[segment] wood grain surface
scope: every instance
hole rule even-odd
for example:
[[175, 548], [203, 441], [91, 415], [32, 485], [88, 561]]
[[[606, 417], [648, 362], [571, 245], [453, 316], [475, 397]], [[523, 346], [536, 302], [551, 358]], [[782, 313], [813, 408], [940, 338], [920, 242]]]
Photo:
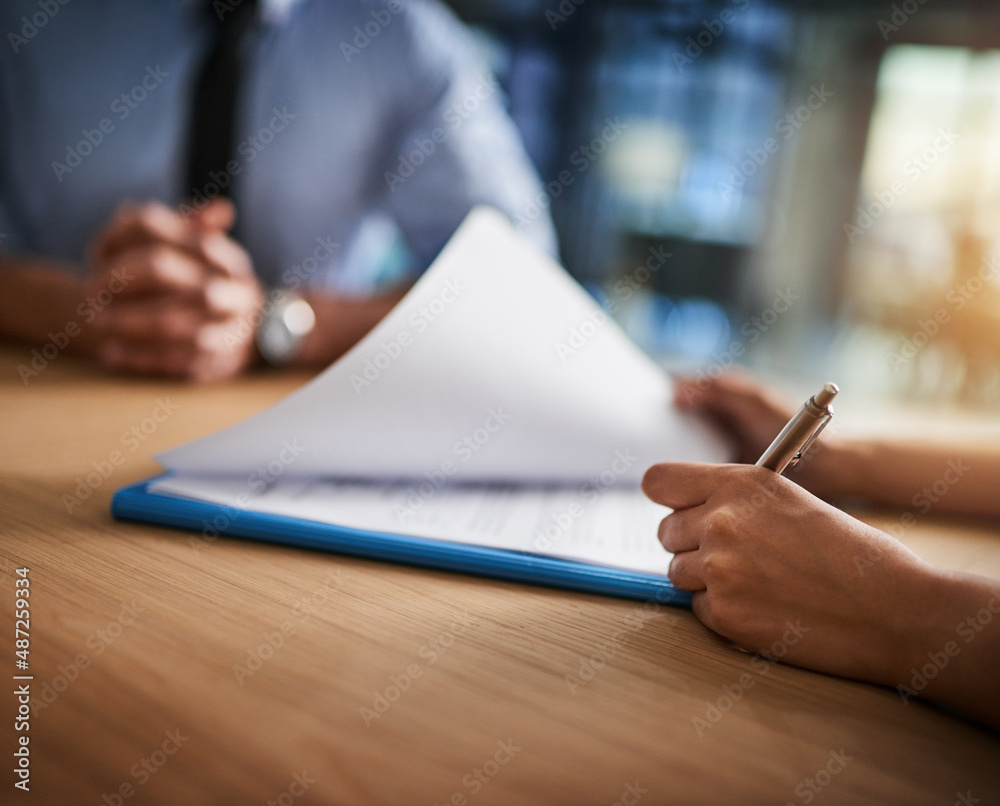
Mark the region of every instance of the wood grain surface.
[[[29, 349], [0, 349], [0, 630], [4, 674], [13, 676], [15, 568], [31, 568], [31, 792], [13, 789], [15, 696], [0, 694], [3, 803], [76, 804], [574, 804], [939, 804], [1000, 802], [1000, 737], [944, 710], [902, 699], [892, 690], [755, 660], [704, 628], [688, 611], [424, 570], [226, 538], [206, 542], [185, 532], [113, 521], [108, 514], [111, 492], [157, 471], [153, 453], [221, 428], [268, 406], [304, 382], [307, 376], [266, 374], [204, 388], [107, 376], [97, 368], [61, 355], [25, 385], [16, 367], [32, 358]], [[906, 531], [902, 539], [930, 561], [1000, 578], [1000, 534], [983, 524], [940, 520], [928, 515]], [[112, 471], [77, 505], [65, 498], [111, 463]], [[898, 522], [897, 511], [863, 515], [877, 526]]]

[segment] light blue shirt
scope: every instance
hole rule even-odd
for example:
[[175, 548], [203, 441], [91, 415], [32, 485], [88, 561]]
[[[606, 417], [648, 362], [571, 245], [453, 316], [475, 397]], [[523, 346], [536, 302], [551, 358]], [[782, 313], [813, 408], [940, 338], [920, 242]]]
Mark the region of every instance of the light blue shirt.
[[[486, 202], [516, 218], [542, 191], [492, 75], [477, 58], [465, 27], [433, 0], [367, 2], [363, 0], [284, 0], [262, 3], [259, 22], [248, 40], [244, 95], [237, 111], [236, 153], [231, 164], [238, 218], [237, 231], [265, 285], [305, 284], [341, 293], [366, 294], [390, 279], [425, 268], [473, 205]], [[213, 196], [214, 188], [183, 188], [191, 90], [209, 42], [210, 24], [202, 4], [183, 0], [80, 0], [39, 4], [37, 0], [7, 0], [0, 11], [0, 228], [0, 250], [48, 256], [83, 265], [89, 244], [121, 201], [157, 199], [175, 207], [197, 192]], [[540, 216], [525, 234], [555, 254], [555, 236], [548, 216]]]

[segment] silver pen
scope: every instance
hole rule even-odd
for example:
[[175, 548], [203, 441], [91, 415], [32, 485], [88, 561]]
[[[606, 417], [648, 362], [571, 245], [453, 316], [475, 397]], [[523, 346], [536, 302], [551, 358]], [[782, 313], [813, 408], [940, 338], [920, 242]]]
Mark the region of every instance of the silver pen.
[[835, 383], [826, 383], [819, 392], [808, 400], [796, 413], [781, 431], [756, 463], [756, 466], [767, 468], [781, 474], [790, 465], [794, 466], [833, 417], [832, 401], [840, 390]]

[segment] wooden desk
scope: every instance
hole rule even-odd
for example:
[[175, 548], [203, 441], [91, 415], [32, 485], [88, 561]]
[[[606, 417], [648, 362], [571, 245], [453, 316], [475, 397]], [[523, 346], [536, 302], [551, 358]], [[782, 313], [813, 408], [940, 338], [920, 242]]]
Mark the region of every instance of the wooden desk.
[[[193, 548], [188, 533], [111, 521], [108, 513], [111, 490], [155, 472], [152, 453], [223, 427], [278, 400], [304, 380], [304, 376], [265, 376], [207, 388], [113, 378], [61, 356], [25, 387], [15, 371], [29, 351], [0, 349], [0, 542], [4, 673], [12, 670], [14, 568], [28, 566], [32, 585], [31, 662], [33, 693], [56, 696], [31, 722], [31, 796], [10, 797], [11, 772], [3, 773], [3, 803], [288, 804], [377, 804], [492, 803], [609, 804], [617, 802], [651, 804], [750, 803], [953, 804], [968, 792], [984, 804], [1000, 801], [1000, 738], [924, 703], [904, 704], [894, 691], [777, 665], [765, 672], [683, 611], [286, 548], [224, 539]], [[927, 519], [908, 530], [905, 540], [930, 560], [1000, 577], [1000, 536], [986, 527]], [[118, 449], [125, 461], [70, 514], [62, 497]], [[1, 697], [4, 768], [10, 770], [15, 702], [9, 691]], [[738, 699], [699, 735], [693, 719], [709, 717], [708, 702], [725, 707], [727, 692]], [[148, 430], [159, 400], [177, 410]], [[134, 788], [128, 800], [114, 797], [124, 783]], [[890, 512], [871, 521], [886, 526], [898, 517]], [[842, 752], [851, 758], [841, 768], [830, 756]], [[366, 723], [362, 708], [385, 711]]]

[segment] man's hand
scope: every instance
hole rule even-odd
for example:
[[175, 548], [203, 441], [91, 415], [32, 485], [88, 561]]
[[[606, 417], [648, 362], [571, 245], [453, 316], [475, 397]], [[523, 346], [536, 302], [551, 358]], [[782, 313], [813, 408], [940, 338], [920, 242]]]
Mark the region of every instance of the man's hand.
[[[836, 674], [888, 683], [897, 683], [908, 666], [913, 648], [928, 627], [924, 615], [934, 613], [940, 589], [933, 569], [896, 540], [817, 499], [797, 485], [766, 469], [739, 465], [660, 464], [647, 471], [642, 486], [648, 498], [676, 510], [662, 521], [658, 539], [674, 556], [669, 569], [670, 580], [680, 589], [693, 591], [693, 611], [708, 627], [755, 653], [783, 641], [782, 657], [791, 663]], [[795, 627], [792, 641], [787, 637], [789, 623]]]
[[100, 290], [111, 276], [126, 278], [120, 290], [94, 323], [100, 330], [99, 359], [114, 369], [147, 374], [159, 374], [205, 381], [231, 376], [245, 369], [255, 358], [253, 316], [261, 307], [263, 296], [247, 253], [226, 234], [235, 219], [231, 203], [217, 199], [189, 220], [169, 208], [156, 203], [123, 208], [96, 241], [91, 257], [96, 271], [92, 287]]

